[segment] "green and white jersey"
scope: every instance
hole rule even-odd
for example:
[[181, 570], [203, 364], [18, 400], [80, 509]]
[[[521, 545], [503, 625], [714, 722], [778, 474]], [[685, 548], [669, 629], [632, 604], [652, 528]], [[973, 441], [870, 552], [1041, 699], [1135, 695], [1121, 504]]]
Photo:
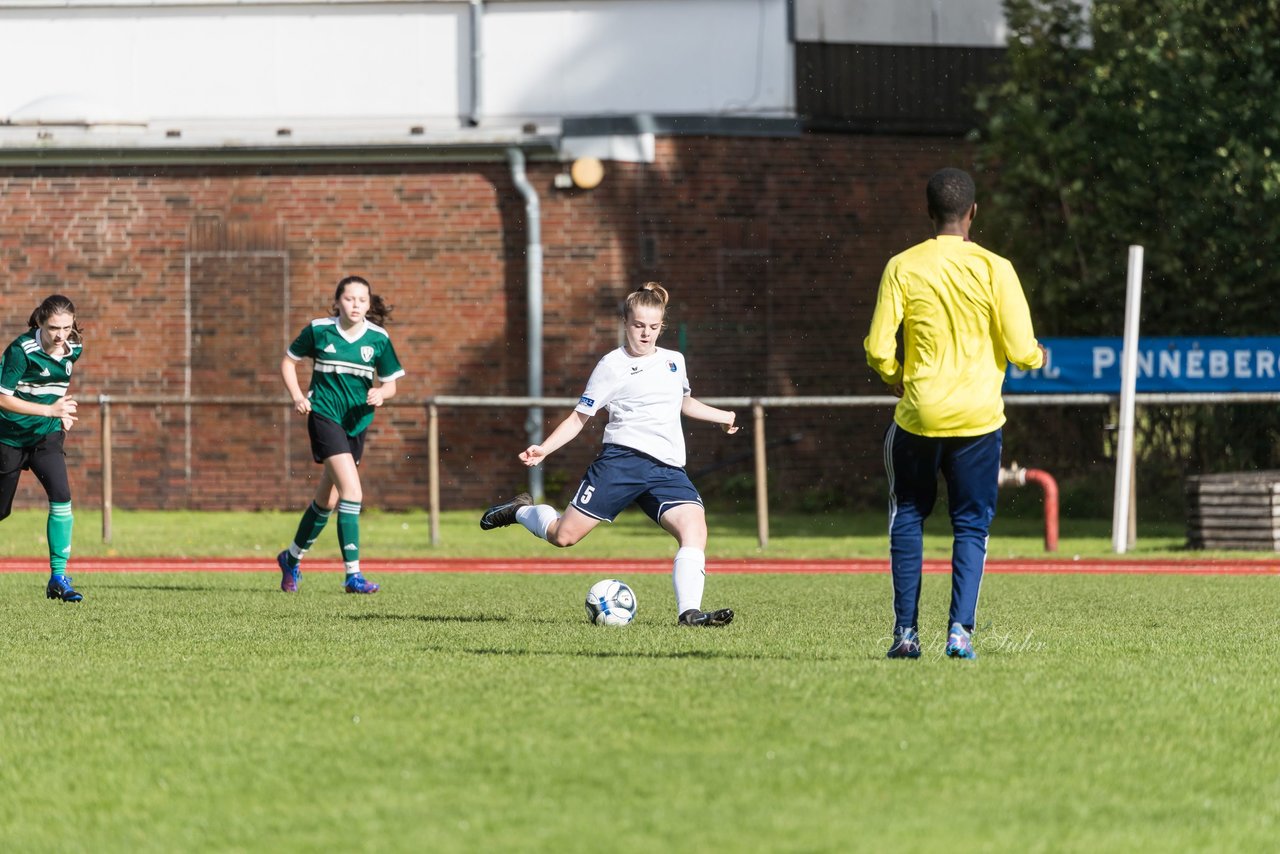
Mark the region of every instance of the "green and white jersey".
[[[69, 343], [67, 352], [56, 355], [48, 355], [40, 344], [40, 329], [31, 329], [13, 341], [5, 351], [0, 376], [0, 394], [15, 396], [19, 399], [40, 404], [52, 404], [67, 394], [74, 362], [81, 356], [81, 344]], [[0, 408], [0, 443], [16, 447], [26, 447], [36, 444], [43, 436], [61, 431], [62, 427], [60, 418], [16, 414]]]
[[373, 420], [374, 408], [367, 403], [367, 392], [373, 387], [375, 376], [381, 382], [388, 382], [404, 375], [388, 334], [385, 329], [368, 321], [348, 332], [342, 330], [336, 317], [314, 319], [288, 348], [287, 355], [296, 361], [309, 357], [314, 359], [314, 369], [308, 396], [314, 412], [341, 425], [348, 435], [355, 436], [365, 430]]

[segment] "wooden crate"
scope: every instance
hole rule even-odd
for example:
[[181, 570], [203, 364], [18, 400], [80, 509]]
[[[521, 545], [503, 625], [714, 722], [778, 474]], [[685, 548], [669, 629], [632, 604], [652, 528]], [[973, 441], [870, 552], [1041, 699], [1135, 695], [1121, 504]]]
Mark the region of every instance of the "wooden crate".
[[1238, 549], [1280, 552], [1280, 471], [1259, 471], [1243, 473], [1227, 473], [1187, 477], [1186, 488], [1188, 512], [1188, 545], [1192, 548], [1217, 549]]

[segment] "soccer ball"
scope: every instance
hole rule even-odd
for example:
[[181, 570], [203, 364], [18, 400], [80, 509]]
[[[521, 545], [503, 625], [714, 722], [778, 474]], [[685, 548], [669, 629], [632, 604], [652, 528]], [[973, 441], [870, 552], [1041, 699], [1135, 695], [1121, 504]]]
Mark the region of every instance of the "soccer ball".
[[597, 625], [623, 626], [629, 624], [634, 619], [637, 609], [637, 601], [634, 593], [629, 586], [619, 580], [607, 579], [595, 583], [588, 592], [585, 603], [588, 618]]

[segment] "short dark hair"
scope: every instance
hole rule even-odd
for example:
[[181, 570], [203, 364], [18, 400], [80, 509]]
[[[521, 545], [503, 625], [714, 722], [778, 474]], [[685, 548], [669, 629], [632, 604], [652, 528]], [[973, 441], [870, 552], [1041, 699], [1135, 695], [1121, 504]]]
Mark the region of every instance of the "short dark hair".
[[975, 203], [976, 191], [975, 185], [969, 174], [962, 170], [948, 167], [938, 171], [929, 179], [926, 191], [929, 217], [937, 223], [947, 223], [960, 221]]

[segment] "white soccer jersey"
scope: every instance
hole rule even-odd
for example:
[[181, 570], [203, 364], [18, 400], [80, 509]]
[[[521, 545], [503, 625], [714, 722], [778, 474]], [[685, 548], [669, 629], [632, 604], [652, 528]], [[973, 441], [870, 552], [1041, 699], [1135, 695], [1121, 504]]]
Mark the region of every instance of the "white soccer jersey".
[[670, 465], [684, 467], [686, 455], [681, 416], [682, 401], [690, 392], [683, 354], [660, 347], [648, 357], [632, 357], [621, 346], [604, 356], [594, 370], [575, 410], [590, 417], [603, 408], [608, 408], [609, 418], [602, 441], [631, 448]]

